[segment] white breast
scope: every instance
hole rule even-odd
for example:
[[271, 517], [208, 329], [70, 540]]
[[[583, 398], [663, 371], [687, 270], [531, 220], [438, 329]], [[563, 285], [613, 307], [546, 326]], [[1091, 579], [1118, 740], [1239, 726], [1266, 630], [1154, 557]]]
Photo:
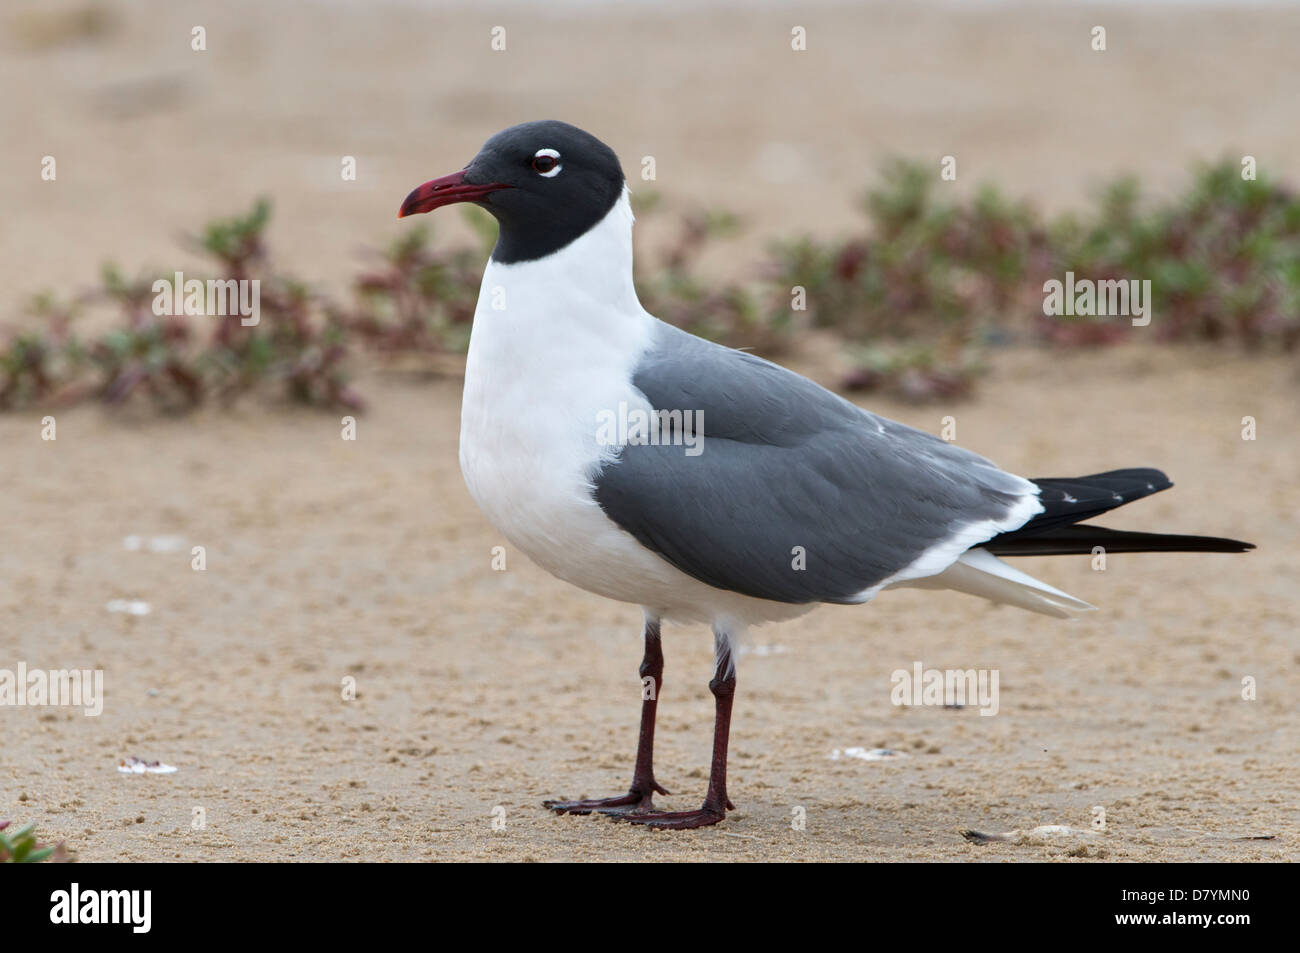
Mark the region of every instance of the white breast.
[[490, 260], [481, 286], [468, 355], [462, 413], [460, 463], [469, 491], [492, 524], [532, 560], [563, 580], [610, 598], [642, 605], [669, 619], [715, 622], [730, 618], [743, 625], [796, 615], [808, 608], [768, 602], [718, 590], [692, 579], [643, 546], [606, 517], [593, 496], [593, 478], [620, 448], [601, 445], [596, 438], [598, 417], [626, 403], [629, 410], [651, 409], [644, 396], [630, 384], [634, 367], [651, 342], [655, 321], [638, 303], [631, 279], [631, 211], [626, 195], [600, 224], [561, 251], [537, 261], [502, 265]]

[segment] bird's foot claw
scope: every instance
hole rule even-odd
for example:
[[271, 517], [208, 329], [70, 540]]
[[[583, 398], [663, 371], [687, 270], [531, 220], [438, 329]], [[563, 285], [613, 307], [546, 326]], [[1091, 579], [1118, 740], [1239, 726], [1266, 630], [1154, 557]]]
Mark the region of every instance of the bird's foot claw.
[[666, 795], [670, 793], [655, 782], [650, 782], [649, 789], [644, 793], [633, 789], [624, 795], [606, 798], [577, 800], [548, 800], [543, 802], [543, 806], [559, 814], [587, 815], [594, 812], [617, 816], [643, 812], [655, 812], [652, 797], [655, 792]]

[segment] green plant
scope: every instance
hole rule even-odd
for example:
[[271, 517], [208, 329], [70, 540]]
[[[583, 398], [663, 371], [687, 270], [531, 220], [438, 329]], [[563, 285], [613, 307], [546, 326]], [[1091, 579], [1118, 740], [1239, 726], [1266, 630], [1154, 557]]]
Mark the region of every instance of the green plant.
[[47, 845], [38, 843], [35, 833], [35, 824], [29, 824], [10, 832], [6, 830], [11, 825], [11, 821], [0, 821], [0, 863], [33, 863], [47, 860], [59, 862], [68, 860], [67, 852], [62, 843]]
[[[694, 266], [707, 244], [734, 236], [742, 226], [741, 220], [729, 211], [713, 210], [683, 215], [675, 238], [648, 267], [638, 268], [637, 293], [644, 307], [663, 320], [708, 339], [769, 354], [787, 349], [793, 328], [792, 311], [765, 304], [777, 292], [772, 288], [710, 281], [701, 277]], [[656, 193], [651, 193], [637, 205], [638, 216], [652, 214], [662, 205]]]
[[379, 266], [357, 275], [353, 283], [356, 307], [346, 312], [335, 309], [342, 326], [358, 335], [366, 345], [385, 355], [416, 352], [463, 351], [467, 345], [482, 272], [483, 250], [489, 253], [495, 238], [495, 227], [480, 210], [470, 208], [465, 217], [478, 234], [485, 250], [460, 249], [442, 251], [432, 248], [432, 232], [427, 226], [412, 226], [379, 255]]

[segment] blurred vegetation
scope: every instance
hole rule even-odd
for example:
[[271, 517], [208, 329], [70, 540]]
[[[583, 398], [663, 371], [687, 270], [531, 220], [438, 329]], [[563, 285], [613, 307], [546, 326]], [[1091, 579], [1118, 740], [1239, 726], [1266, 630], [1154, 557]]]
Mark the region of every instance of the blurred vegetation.
[[20, 828], [10, 831], [11, 821], [0, 821], [0, 863], [32, 863], [44, 861], [57, 862], [66, 862], [71, 859], [62, 842], [54, 845], [39, 843], [36, 836], [34, 824], [28, 824]]
[[[1138, 182], [1125, 178], [1106, 187], [1086, 211], [1047, 219], [986, 185], [969, 200], [941, 198], [945, 185], [930, 168], [898, 160], [885, 168], [881, 183], [864, 197], [866, 228], [863, 235], [828, 244], [805, 238], [776, 246], [771, 257], [772, 281], [806, 288], [809, 322], [865, 344], [844, 387], [889, 390], [909, 399], [944, 398], [967, 391], [985, 366], [978, 356], [990, 345], [1015, 341], [1070, 347], [1104, 345], [1144, 334], [1160, 341], [1233, 341], [1249, 349], [1293, 350], [1300, 341], [1300, 203], [1293, 192], [1263, 177], [1246, 181], [1233, 161], [1196, 168], [1185, 192], [1165, 201], [1143, 202]], [[1136, 328], [1124, 317], [1068, 317], [1044, 315], [1044, 282], [1064, 279], [1068, 271], [1078, 280], [1151, 280], [1151, 325]]]
[[[806, 328], [824, 329], [841, 337], [853, 369], [841, 383], [845, 389], [883, 391], [914, 401], [964, 397], [987, 368], [986, 350], [1012, 341], [1057, 348], [1100, 347], [1141, 333], [1161, 342], [1221, 341], [1252, 351], [1294, 350], [1300, 341], [1300, 201], [1292, 191], [1263, 177], [1246, 181], [1234, 161], [1196, 168], [1184, 193], [1165, 200], [1146, 200], [1132, 178], [1111, 183], [1085, 211], [1048, 218], [986, 185], [969, 198], [945, 197], [949, 188], [930, 167], [901, 160], [886, 164], [879, 182], [863, 199], [863, 232], [831, 242], [804, 237], [774, 245], [751, 282], [718, 282], [700, 275], [696, 265], [708, 244], [736, 235], [742, 223], [724, 211], [689, 213], [663, 252], [639, 258], [638, 291], [647, 310], [698, 335], [773, 356], [792, 346]], [[41, 294], [27, 306], [40, 329], [11, 331], [0, 339], [0, 408], [63, 404], [93, 397], [115, 407], [140, 394], [164, 411], [185, 411], [212, 399], [224, 405], [249, 393], [278, 393], [291, 402], [359, 410], [363, 401], [348, 384], [359, 353], [382, 362], [409, 355], [456, 354], [467, 344], [485, 257], [495, 239], [495, 225], [482, 209], [465, 210], [482, 247], [438, 250], [428, 227], [411, 227], [353, 278], [350, 301], [331, 300], [278, 269], [265, 246], [271, 206], [262, 199], [247, 214], [210, 223], [186, 242], [215, 265], [211, 278], [260, 280], [260, 321], [245, 327], [237, 317], [203, 317], [157, 306], [153, 274], [128, 279], [115, 265], [104, 266], [97, 288], [79, 295]], [[1068, 272], [1077, 280], [1151, 280], [1151, 325], [1135, 329], [1126, 317], [1065, 317], [1044, 315], [1044, 283]], [[85, 340], [74, 332], [82, 312], [101, 307], [114, 314], [110, 329]], [[640, 216], [660, 214], [658, 195], [638, 200]]]
[[[788, 307], [788, 296], [777, 287], [714, 282], [699, 275], [696, 264], [706, 245], [735, 236], [743, 226], [739, 218], [730, 212], [705, 210], [689, 212], [681, 218], [674, 238], [658, 256], [637, 255], [637, 294], [644, 308], [655, 316], [699, 336], [770, 356], [778, 355], [789, 347], [797, 314]], [[634, 203], [638, 219], [659, 213], [660, 198], [656, 193], [650, 193]]]
[[[43, 332], [13, 332], [0, 343], [0, 409], [46, 404], [63, 405], [94, 396], [110, 407], [142, 394], [163, 412], [183, 412], [212, 399], [224, 405], [252, 392], [277, 392], [289, 402], [332, 408], [361, 410], [364, 402], [348, 383], [358, 346], [380, 356], [404, 352], [460, 351], [466, 344], [484, 258], [482, 250], [434, 251], [428, 230], [410, 229], [387, 249], [373, 254], [374, 265], [352, 278], [353, 299], [347, 302], [334, 301], [278, 269], [268, 254], [264, 236], [272, 214], [269, 202], [260, 199], [247, 214], [210, 223], [186, 242], [216, 265], [212, 277], [221, 281], [259, 280], [258, 320], [245, 326], [239, 314], [219, 316], [186, 314], [181, 292], [162, 296], [154, 290], [158, 279], [173, 284], [174, 273], [146, 274], [127, 280], [114, 264], [104, 266], [98, 287], [63, 302], [51, 293], [40, 294], [27, 309], [44, 323]], [[86, 341], [71, 331], [79, 315], [92, 306], [111, 310], [111, 328]]]

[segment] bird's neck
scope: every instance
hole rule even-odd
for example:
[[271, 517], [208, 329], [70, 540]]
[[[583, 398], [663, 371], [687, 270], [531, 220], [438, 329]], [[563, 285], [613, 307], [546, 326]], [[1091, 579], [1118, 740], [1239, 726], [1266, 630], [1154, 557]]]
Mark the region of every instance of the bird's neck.
[[503, 389], [521, 388], [528, 394], [518, 401], [545, 401], [550, 394], [558, 408], [562, 402], [557, 396], [568, 387], [588, 386], [594, 374], [625, 384], [653, 336], [656, 321], [640, 305], [632, 279], [632, 214], [626, 193], [603, 220], [568, 246], [540, 259], [510, 264], [490, 260], [484, 274], [471, 334], [466, 381], [467, 397], [478, 388], [499, 395]]
[[492, 258], [485, 271], [476, 320], [510, 316], [561, 321], [579, 320], [586, 317], [599, 323], [644, 315], [635, 291], [633, 276], [633, 216], [627, 189], [600, 222], [564, 247], [539, 259], [505, 264]]

